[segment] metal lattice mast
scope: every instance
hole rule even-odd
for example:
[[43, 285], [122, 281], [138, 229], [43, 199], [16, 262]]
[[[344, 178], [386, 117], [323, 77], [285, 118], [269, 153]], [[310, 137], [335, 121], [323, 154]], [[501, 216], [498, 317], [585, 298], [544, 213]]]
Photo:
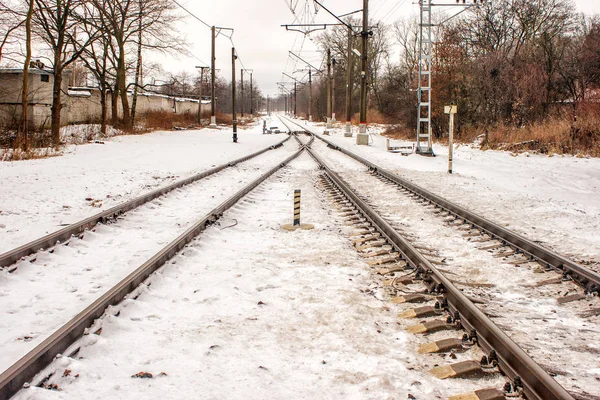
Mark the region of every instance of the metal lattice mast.
[[419, 0], [420, 12], [419, 60], [418, 85], [418, 89], [417, 93], [418, 99], [417, 132], [417, 153], [422, 154], [433, 155], [431, 136], [431, 98], [432, 58], [433, 50], [432, 31], [433, 27], [432, 20], [432, 0]]

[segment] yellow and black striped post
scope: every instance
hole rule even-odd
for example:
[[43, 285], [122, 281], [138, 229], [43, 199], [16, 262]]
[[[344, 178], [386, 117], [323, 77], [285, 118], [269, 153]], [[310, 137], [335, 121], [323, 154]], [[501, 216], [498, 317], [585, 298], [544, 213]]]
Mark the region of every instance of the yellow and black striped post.
[[293, 224], [285, 224], [280, 227], [286, 230], [293, 231], [297, 229], [301, 229], [305, 230], [314, 228], [313, 224], [305, 224], [301, 223], [300, 213], [301, 207], [301, 190], [297, 189], [294, 192], [294, 207]]
[[300, 225], [300, 219], [301, 199], [301, 190], [295, 190], [294, 193], [294, 216], [293, 225], [296, 226]]

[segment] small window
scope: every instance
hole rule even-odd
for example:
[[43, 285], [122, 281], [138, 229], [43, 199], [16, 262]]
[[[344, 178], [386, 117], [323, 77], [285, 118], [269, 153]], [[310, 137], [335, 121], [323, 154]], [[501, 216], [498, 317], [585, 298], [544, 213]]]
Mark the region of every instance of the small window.
[[41, 75], [41, 81], [44, 82], [49, 82], [49, 75]]

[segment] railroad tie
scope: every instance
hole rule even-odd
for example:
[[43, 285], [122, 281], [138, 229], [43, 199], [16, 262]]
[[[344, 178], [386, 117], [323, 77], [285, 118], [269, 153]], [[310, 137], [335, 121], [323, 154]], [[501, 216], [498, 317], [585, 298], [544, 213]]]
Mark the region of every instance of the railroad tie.
[[372, 233], [373, 231], [374, 230], [364, 229], [362, 230], [356, 231], [352, 233], [349, 234], [350, 237], [354, 237], [361, 236]]
[[376, 241], [372, 241], [365, 243], [367, 244], [357, 245], [355, 246], [357, 251], [363, 251], [372, 248], [379, 248], [383, 246], [387, 243], [386, 240], [378, 240]]
[[402, 276], [400, 277], [396, 277], [392, 279], [388, 279], [383, 282], [384, 287], [385, 286], [392, 286], [395, 284], [399, 284], [406, 285], [413, 284], [414, 282], [412, 278], [408, 276]]
[[482, 236], [482, 233], [478, 231], [473, 232], [471, 229], [470, 231], [462, 235], [462, 236], [466, 238], [470, 238], [475, 237]]
[[394, 297], [392, 298], [391, 302], [395, 304], [414, 303], [421, 303], [426, 302], [430, 300], [430, 297], [422, 294], [405, 294], [405, 295]]
[[485, 251], [498, 249], [506, 245], [502, 244], [503, 243], [497, 243], [491, 245], [478, 247], [479, 250], [481, 250]]
[[505, 394], [501, 391], [494, 388], [487, 388], [485, 389], [477, 390], [473, 392], [462, 394], [452, 396], [447, 399], [449, 400], [505, 400]]
[[425, 322], [410, 326], [405, 330], [415, 334], [431, 333], [443, 330], [447, 330], [456, 329], [456, 325], [449, 323], [445, 320], [439, 319], [434, 320]]
[[358, 245], [356, 244], [361, 244], [370, 241], [377, 240], [381, 236], [379, 233], [375, 233], [375, 234], [370, 235], [357, 239], [353, 241], [353, 244]]
[[364, 258], [371, 258], [388, 254], [391, 252], [391, 249], [380, 249], [382, 250], [378, 250], [370, 252], [362, 253], [358, 253]]
[[485, 373], [482, 370], [480, 361], [470, 360], [460, 362], [448, 365], [436, 367], [430, 370], [430, 373], [439, 379], [460, 378], [471, 378], [481, 376]]
[[482, 235], [482, 236], [469, 241], [475, 243], [480, 243], [489, 242], [493, 240], [489, 235]]
[[418, 353], [422, 354], [431, 353], [439, 353], [448, 352], [452, 350], [461, 349], [463, 348], [463, 344], [464, 342], [462, 338], [448, 338], [433, 342], [420, 345], [418, 349]]
[[[396, 262], [399, 260], [398, 253], [394, 253], [388, 257], [383, 258], [370, 261], [366, 263], [371, 266], [375, 266], [387, 264]], [[404, 269], [404, 265], [402, 268]]]
[[[398, 272], [406, 270], [407, 264], [407, 263], [403, 261], [389, 268], [385, 268], [376, 270], [377, 274], [382, 275], [387, 275], [396, 272]], [[398, 261], [397, 257], [396, 260]]]
[[557, 298], [557, 302], [560, 304], [565, 304], [570, 302], [582, 300], [587, 298], [588, 297], [581, 293], [577, 293], [573, 294]]
[[415, 318], [424, 318], [439, 315], [442, 311], [437, 309], [432, 306], [425, 306], [407, 310], [397, 316], [400, 318], [404, 318], [408, 319]]

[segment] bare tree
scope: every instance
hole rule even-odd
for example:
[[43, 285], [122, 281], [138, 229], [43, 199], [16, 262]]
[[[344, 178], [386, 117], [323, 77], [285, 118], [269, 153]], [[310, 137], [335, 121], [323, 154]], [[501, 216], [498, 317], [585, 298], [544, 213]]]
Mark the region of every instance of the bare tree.
[[16, 43], [23, 36], [19, 37], [19, 33], [26, 23], [26, 11], [19, 8], [19, 6], [7, 1], [0, 1], [0, 32], [2, 32], [0, 35], [0, 62], [3, 62], [4, 49], [8, 46]]
[[21, 146], [27, 152], [29, 145], [29, 140], [28, 101], [28, 92], [29, 94], [28, 83], [29, 65], [32, 57], [31, 42], [31, 24], [34, 8], [34, 0], [28, 0], [28, 9], [25, 17], [26, 43], [26, 55], [24, 63], [21, 99], [21, 119], [17, 133], [17, 146]]
[[[110, 48], [116, 63], [116, 79], [113, 100], [113, 117], [116, 97], [120, 98], [123, 115], [123, 126], [127, 129], [133, 128], [132, 112], [127, 95], [128, 86], [127, 81], [127, 74], [132, 64], [128, 58], [130, 47], [138, 43], [137, 57], [140, 61], [136, 63], [138, 72], [141, 68], [141, 52], [142, 47], [160, 51], [175, 51], [180, 50], [182, 41], [173, 36], [174, 30], [174, 23], [177, 17], [174, 13], [174, 4], [166, 0], [89, 0], [100, 14], [102, 23], [97, 26], [104, 34], [112, 37]], [[139, 87], [135, 82], [132, 86]], [[143, 41], [143, 35], [148, 39]], [[136, 73], [139, 79], [140, 73]]]
[[54, 78], [52, 95], [51, 120], [52, 141], [55, 147], [60, 146], [60, 134], [62, 101], [61, 94], [62, 90], [63, 74], [66, 68], [75, 61], [89, 44], [96, 39], [95, 35], [82, 38], [82, 42], [78, 42], [74, 34], [74, 29], [78, 22], [74, 15], [84, 0], [35, 0], [36, 10], [33, 19], [36, 33], [49, 47], [52, 57], [52, 65], [54, 72]]

